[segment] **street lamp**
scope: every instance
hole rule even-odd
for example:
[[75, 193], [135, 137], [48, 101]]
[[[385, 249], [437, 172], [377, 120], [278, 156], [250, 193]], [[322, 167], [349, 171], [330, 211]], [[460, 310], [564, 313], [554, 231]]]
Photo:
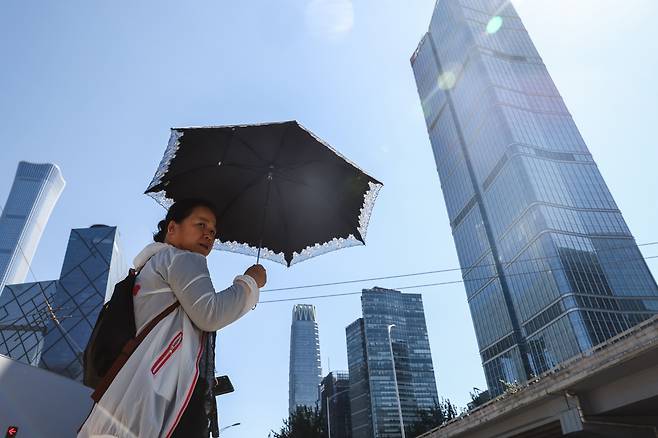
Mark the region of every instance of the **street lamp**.
[[400, 398], [396, 373], [395, 366], [395, 361], [393, 353], [391, 334], [391, 329], [397, 325], [394, 324], [389, 324], [387, 327], [390, 351], [392, 363], [395, 391], [397, 400], [398, 408], [399, 420], [401, 432], [401, 437], [406, 438], [404, 429]]
[[221, 434], [221, 432], [232, 427], [233, 427], [237, 426], [241, 424], [240, 422], [236, 422], [236, 423], [223, 427], [220, 429], [219, 430], [220, 436]]
[[330, 414], [330, 400], [337, 396], [341, 394], [350, 391], [348, 390], [344, 390], [339, 392], [328, 397], [327, 398], [326, 406], [327, 410], [327, 422], [328, 434], [328, 438], [331, 438]]

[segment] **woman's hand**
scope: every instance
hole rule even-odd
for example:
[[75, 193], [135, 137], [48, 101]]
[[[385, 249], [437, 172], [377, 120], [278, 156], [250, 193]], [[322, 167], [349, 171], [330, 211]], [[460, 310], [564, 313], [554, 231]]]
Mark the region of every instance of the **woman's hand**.
[[261, 288], [265, 285], [267, 280], [267, 276], [265, 268], [261, 264], [251, 265], [245, 272], [244, 275], [247, 275], [253, 278], [256, 282], [259, 288]]

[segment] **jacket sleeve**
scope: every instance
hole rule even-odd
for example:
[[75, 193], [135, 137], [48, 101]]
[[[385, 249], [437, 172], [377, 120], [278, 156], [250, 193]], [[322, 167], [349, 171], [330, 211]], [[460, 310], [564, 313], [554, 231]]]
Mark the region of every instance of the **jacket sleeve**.
[[206, 259], [203, 255], [191, 252], [178, 252], [172, 259], [167, 269], [164, 270], [165, 279], [176, 296], [185, 312], [196, 326], [203, 331], [216, 331], [239, 319], [255, 306], [259, 298], [259, 289], [254, 279], [245, 275], [240, 275], [235, 278], [232, 285], [220, 292], [215, 291], [208, 271]]

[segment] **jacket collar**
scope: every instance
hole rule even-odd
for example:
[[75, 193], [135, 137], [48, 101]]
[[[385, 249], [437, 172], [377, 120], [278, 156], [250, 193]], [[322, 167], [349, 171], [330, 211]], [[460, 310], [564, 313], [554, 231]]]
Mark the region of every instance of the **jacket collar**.
[[173, 246], [165, 243], [158, 242], [154, 242], [147, 245], [135, 258], [133, 262], [135, 268], [138, 272], [142, 268], [151, 257], [160, 251]]

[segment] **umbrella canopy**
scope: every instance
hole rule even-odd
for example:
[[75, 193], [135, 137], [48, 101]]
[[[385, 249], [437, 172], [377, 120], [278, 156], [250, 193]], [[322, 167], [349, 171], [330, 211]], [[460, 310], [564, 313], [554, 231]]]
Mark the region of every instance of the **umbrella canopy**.
[[381, 184], [295, 121], [266, 124], [192, 128], [174, 128], [163, 158], [146, 192], [167, 209], [175, 201], [190, 198], [208, 199], [217, 207], [218, 231], [215, 248], [262, 257], [282, 263], [288, 266], [314, 256], [345, 247], [363, 244], [371, 212]]

